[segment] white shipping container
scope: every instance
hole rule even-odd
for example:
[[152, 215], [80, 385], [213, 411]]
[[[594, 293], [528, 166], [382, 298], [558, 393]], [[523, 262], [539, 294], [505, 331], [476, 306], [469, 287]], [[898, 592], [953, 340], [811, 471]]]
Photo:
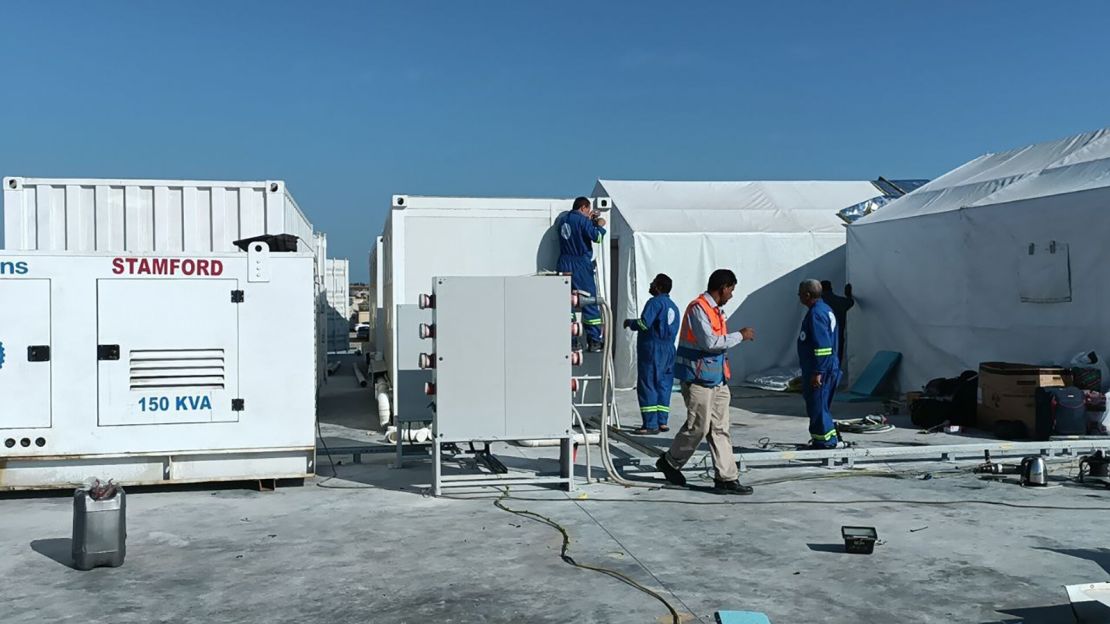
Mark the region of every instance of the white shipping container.
[[324, 273], [327, 260], [327, 239], [324, 233], [314, 233], [315, 249], [314, 271], [315, 289], [315, 312], [316, 358], [317, 385], [318, 389], [327, 379], [326, 371], [328, 347], [328, 310], [326, 286]]
[[[385, 247], [382, 236], [377, 236], [369, 255], [369, 275], [367, 299], [368, 315], [368, 322], [371, 328], [369, 344], [365, 347], [364, 354], [374, 354], [380, 359], [385, 359], [382, 353], [386, 347], [385, 333], [386, 325], [384, 310], [384, 296], [385, 284], [383, 275], [384, 265], [383, 255]], [[361, 313], [357, 322], [363, 322]]]
[[325, 282], [329, 305], [343, 317], [349, 319], [349, 260], [328, 258], [325, 273]]
[[350, 350], [349, 261], [345, 259], [327, 259], [324, 274], [326, 297], [328, 307], [327, 316], [327, 340], [329, 352], [346, 352]]
[[[396, 195], [377, 248], [381, 250], [380, 262], [372, 255], [372, 278], [379, 267], [385, 327], [384, 351], [392, 392], [392, 411], [398, 421], [430, 419], [427, 397], [423, 395], [423, 384], [431, 377], [417, 365], [420, 349], [429, 347], [417, 338], [419, 322], [430, 322], [431, 312], [416, 309], [419, 295], [432, 292], [432, 277], [521, 276], [556, 270], [559, 251], [556, 218], [572, 208], [573, 199], [466, 198]], [[599, 290], [607, 294], [609, 274], [606, 245], [594, 245]], [[570, 305], [568, 301], [567, 310], [569, 326]], [[376, 322], [383, 322], [382, 315], [378, 315]]]
[[212, 253], [236, 251], [233, 241], [265, 234], [291, 234], [300, 237], [303, 251], [315, 251], [313, 229], [282, 181], [225, 182], [170, 180], [64, 179], [6, 177], [2, 180], [4, 205], [4, 248], [11, 251], [138, 252], [157, 252]]

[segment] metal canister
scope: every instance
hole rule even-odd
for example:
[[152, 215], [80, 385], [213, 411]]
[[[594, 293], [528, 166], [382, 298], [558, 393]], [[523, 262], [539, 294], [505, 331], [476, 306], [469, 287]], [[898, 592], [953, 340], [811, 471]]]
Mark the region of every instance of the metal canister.
[[126, 515], [125, 493], [122, 487], [111, 485], [110, 495], [104, 495], [98, 486], [77, 489], [74, 493], [72, 547], [73, 564], [76, 569], [87, 570], [97, 567], [119, 567], [125, 559]]

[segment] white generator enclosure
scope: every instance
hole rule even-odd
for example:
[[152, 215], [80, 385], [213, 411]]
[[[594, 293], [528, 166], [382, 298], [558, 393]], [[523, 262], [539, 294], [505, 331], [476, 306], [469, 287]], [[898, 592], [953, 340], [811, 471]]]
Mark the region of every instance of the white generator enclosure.
[[271, 253], [265, 245], [257, 244], [248, 252], [209, 255], [0, 252], [0, 404], [0, 490], [71, 487], [93, 476], [132, 485], [208, 481], [301, 478], [314, 474], [314, 400], [313, 257], [307, 254]]
[[[375, 292], [381, 291], [385, 328], [385, 356], [392, 391], [391, 402], [395, 422], [430, 421], [432, 416], [422, 389], [431, 379], [429, 373], [417, 367], [420, 350], [419, 324], [431, 322], [431, 312], [417, 307], [419, 294], [428, 292], [436, 276], [469, 277], [504, 277], [529, 275], [556, 270], [559, 253], [559, 236], [555, 224], [560, 215], [572, 209], [573, 199], [466, 198], [396, 195], [379, 243], [380, 257], [372, 256], [371, 274]], [[595, 245], [594, 255], [597, 266], [598, 289], [607, 292], [608, 263], [604, 245]], [[563, 313], [569, 318], [571, 311], [567, 305]], [[380, 314], [374, 324], [383, 322]]]

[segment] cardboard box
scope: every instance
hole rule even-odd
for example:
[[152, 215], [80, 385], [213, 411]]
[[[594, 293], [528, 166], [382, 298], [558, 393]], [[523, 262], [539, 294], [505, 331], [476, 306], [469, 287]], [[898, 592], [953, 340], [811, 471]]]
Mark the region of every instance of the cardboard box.
[[923, 396], [923, 392], [919, 391], [911, 391], [905, 393], [905, 404], [907, 413], [911, 413], [913, 404]]
[[1038, 387], [1062, 387], [1070, 384], [1070, 373], [1063, 367], [1041, 367], [1033, 365], [996, 362], [980, 363], [977, 417], [977, 427], [987, 431], [993, 431], [995, 423], [1000, 420], [1014, 420], [1024, 423], [1029, 436], [1034, 435], [1036, 418], [1035, 392]]

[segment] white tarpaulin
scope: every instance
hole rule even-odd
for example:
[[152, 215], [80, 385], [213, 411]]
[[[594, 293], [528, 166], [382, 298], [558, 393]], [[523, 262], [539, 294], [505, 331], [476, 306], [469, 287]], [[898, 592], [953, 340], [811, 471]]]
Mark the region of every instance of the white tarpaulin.
[[804, 278], [829, 279], [840, 289], [845, 281], [844, 226], [836, 211], [883, 194], [874, 184], [864, 181], [736, 182], [599, 181], [593, 195], [612, 198], [611, 255], [614, 259], [610, 294], [618, 334], [615, 354], [616, 384], [625, 388], [636, 383], [635, 335], [619, 328], [623, 319], [636, 318], [649, 296], [646, 289], [655, 275], [664, 272], [674, 280], [673, 298], [680, 311], [704, 289], [709, 276], [715, 268], [732, 268], [739, 280], [734, 300], [726, 306], [732, 328], [755, 327], [757, 339], [730, 352], [734, 384], [740, 384], [748, 374], [796, 365], [795, 339], [803, 311], [796, 297], [798, 283]]
[[877, 350], [902, 351], [899, 381], [905, 391], [936, 377], [954, 376], [987, 360], [1029, 363], [1066, 362], [1077, 352], [1091, 349], [1110, 356], [1110, 318], [1105, 291], [1110, 222], [1110, 128], [1052, 142], [979, 157], [854, 223], [848, 230], [848, 273], [856, 301], [848, 322], [848, 358], [851, 369], [858, 371]]

